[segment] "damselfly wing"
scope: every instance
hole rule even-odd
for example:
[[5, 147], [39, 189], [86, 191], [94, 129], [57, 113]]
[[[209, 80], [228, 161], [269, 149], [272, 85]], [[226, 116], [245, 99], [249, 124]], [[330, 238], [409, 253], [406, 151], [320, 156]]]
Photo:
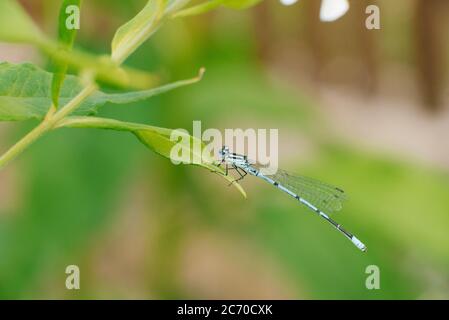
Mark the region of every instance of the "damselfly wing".
[[278, 170], [277, 173], [269, 176], [271, 178], [275, 181], [283, 185], [304, 199], [316, 206], [320, 210], [330, 213], [338, 211], [342, 209], [343, 202], [347, 199], [345, 192], [341, 189], [332, 185], [321, 182], [321, 181], [295, 174], [282, 170]]

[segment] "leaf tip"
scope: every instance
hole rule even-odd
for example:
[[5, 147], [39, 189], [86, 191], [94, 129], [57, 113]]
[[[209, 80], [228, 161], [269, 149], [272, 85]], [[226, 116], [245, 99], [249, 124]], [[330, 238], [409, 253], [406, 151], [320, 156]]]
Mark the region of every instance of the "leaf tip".
[[197, 81], [201, 81], [203, 78], [206, 71], [206, 68], [205, 67], [201, 67], [199, 71], [197, 79], [199, 80]]
[[247, 194], [245, 190], [243, 188], [239, 183], [236, 183], [235, 186], [237, 189], [241, 194], [246, 201], [247, 198]]

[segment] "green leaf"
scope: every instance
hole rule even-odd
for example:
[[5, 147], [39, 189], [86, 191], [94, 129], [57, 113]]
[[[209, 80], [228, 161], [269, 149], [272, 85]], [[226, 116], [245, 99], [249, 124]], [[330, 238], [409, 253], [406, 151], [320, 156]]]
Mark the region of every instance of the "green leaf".
[[69, 65], [80, 72], [88, 70], [94, 72], [96, 80], [102, 81], [108, 84], [122, 88], [145, 89], [154, 86], [158, 81], [157, 77], [149, 73], [134, 69], [119, 66], [108, 57], [106, 56], [97, 56], [77, 49], [70, 52], [65, 50], [61, 50], [57, 44], [49, 42], [46, 42], [39, 47], [55, 61], [68, 64]]
[[240, 185], [234, 181], [233, 177], [225, 174], [223, 170], [215, 165], [216, 161], [213, 157], [204, 152], [205, 146], [203, 142], [197, 138], [193, 137], [181, 130], [174, 130], [141, 124], [125, 122], [111, 119], [90, 117], [68, 117], [58, 124], [58, 128], [68, 127], [69, 128], [87, 128], [106, 129], [120, 131], [131, 132], [147, 147], [158, 154], [169, 159], [173, 159], [174, 152], [174, 148], [186, 155], [189, 161], [187, 164], [196, 165], [207, 169], [223, 177], [232, 184], [246, 197], [246, 193]]
[[183, 17], [197, 15], [205, 13], [214, 9], [221, 6], [227, 7], [233, 9], [237, 9], [239, 10], [248, 8], [257, 4], [263, 0], [210, 0], [180, 11], [174, 14], [173, 13], [173, 17]]
[[[71, 51], [77, 34], [77, 29], [68, 29], [66, 24], [67, 16], [66, 10], [70, 6], [76, 6], [79, 8], [81, 4], [81, 0], [64, 0], [60, 9], [59, 18], [58, 33], [58, 37], [60, 48], [60, 50]], [[68, 63], [60, 60], [54, 62], [54, 74], [52, 82], [52, 101], [55, 107], [58, 107], [58, 99], [59, 95], [68, 67]]]
[[139, 101], [145, 100], [151, 97], [176, 89], [180, 87], [186, 86], [200, 81], [204, 75], [205, 69], [201, 68], [198, 76], [194, 78], [175, 82], [162, 86], [148, 90], [136, 91], [124, 93], [110, 94], [102, 93], [101, 97], [104, 101], [115, 104], [126, 104]]
[[67, 8], [71, 6], [75, 6], [79, 8], [81, 7], [81, 0], [63, 0], [60, 10], [59, 14], [58, 31], [58, 38], [60, 45], [62, 45], [66, 48], [71, 48], [76, 38], [77, 33], [77, 29], [71, 29], [67, 28], [66, 22], [68, 17]]
[[225, 0], [211, 0], [191, 7], [180, 11], [174, 14], [173, 17], [177, 18], [178, 17], [184, 17], [196, 15], [203, 14], [216, 8], [222, 5]]
[[[0, 63], [0, 121], [19, 121], [31, 119], [36, 119], [40, 120], [44, 118], [52, 104], [51, 93], [51, 88], [52, 74], [43, 70], [32, 64], [28, 63], [20, 64]], [[101, 106], [108, 102], [115, 104], [124, 104], [144, 100], [156, 95], [184, 86], [195, 83], [201, 80], [204, 70], [202, 69], [197, 77], [190, 79], [172, 83], [159, 87], [147, 90], [122, 93], [115, 93], [111, 94], [98, 91], [84, 101], [75, 113], [77, 115], [91, 115], [96, 113]], [[74, 98], [84, 88], [78, 78], [69, 74], [63, 83], [59, 97], [59, 105], [64, 105]]]
[[150, 37], [158, 28], [164, 12], [165, 4], [165, 0], [149, 0], [145, 7], [131, 20], [117, 30], [112, 42], [112, 60], [120, 64]]
[[165, 10], [165, 14], [171, 14], [181, 9], [188, 4], [192, 0], [168, 0], [166, 6]]
[[43, 42], [45, 37], [29, 16], [15, 0], [0, 0], [0, 41], [23, 43], [36, 43]]
[[239, 10], [246, 9], [255, 5], [262, 1], [263, 0], [224, 0], [223, 3], [224, 6], [230, 8]]

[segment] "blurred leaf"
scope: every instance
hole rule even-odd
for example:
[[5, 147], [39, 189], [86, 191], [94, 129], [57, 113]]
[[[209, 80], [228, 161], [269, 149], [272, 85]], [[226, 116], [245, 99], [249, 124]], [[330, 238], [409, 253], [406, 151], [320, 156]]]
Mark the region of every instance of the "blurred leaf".
[[40, 48], [49, 56], [56, 61], [67, 64], [79, 71], [89, 70], [90, 71], [95, 71], [96, 79], [111, 85], [123, 88], [146, 89], [155, 85], [159, 81], [157, 76], [151, 74], [143, 71], [125, 67], [120, 67], [107, 56], [98, 56], [79, 50], [73, 50], [69, 52], [64, 50], [60, 50], [57, 44], [49, 42], [41, 44]]
[[8, 42], [29, 43], [37, 43], [42, 41], [45, 37], [29, 16], [15, 0], [0, 0], [0, 40]]
[[[20, 64], [0, 63], [0, 121], [19, 121], [31, 119], [43, 119], [52, 103], [50, 90], [51, 84], [52, 74], [41, 69], [30, 63]], [[168, 84], [160, 87], [142, 91], [110, 94], [98, 91], [84, 101], [75, 113], [77, 115], [88, 115], [96, 113], [99, 108], [108, 102], [116, 104], [124, 104], [144, 100], [156, 95], [184, 86], [200, 81], [202, 77], [204, 70], [202, 69], [197, 77], [187, 80], [180, 81]], [[69, 75], [66, 78], [62, 86], [59, 101], [59, 105], [64, 105], [79, 93], [84, 88], [77, 77]]]
[[211, 0], [191, 7], [180, 11], [174, 14], [173, 17], [184, 17], [202, 14], [212, 10], [220, 6], [225, 1], [223, 0]]
[[222, 5], [229, 8], [236, 9], [245, 9], [253, 6], [263, 0], [211, 0], [191, 7], [178, 12], [173, 15], [175, 17], [183, 17], [197, 15], [205, 13], [214, 9]]
[[[92, 128], [131, 132], [145, 145], [151, 150], [168, 159], [173, 159], [172, 155], [175, 147], [179, 147], [181, 152], [189, 155], [188, 164], [196, 165], [207, 169], [218, 174], [234, 185], [245, 198], [246, 194], [239, 184], [234, 182], [234, 178], [229, 175], [225, 175], [223, 170], [215, 165], [215, 159], [203, 152], [206, 147], [202, 141], [185, 133], [181, 130], [176, 130], [151, 126], [147, 125], [120, 121], [111, 119], [90, 117], [69, 117], [61, 122], [59, 127], [80, 128]], [[174, 139], [174, 137], [178, 137], [182, 138], [182, 142]]]
[[263, 0], [224, 0], [223, 3], [224, 6], [234, 9], [245, 9], [255, 5], [262, 1]]
[[188, 4], [192, 0], [168, 0], [165, 11], [165, 14], [170, 14], [179, 10]]
[[146, 6], [131, 20], [117, 30], [112, 42], [112, 60], [117, 62], [120, 64], [150, 37], [157, 29], [164, 12], [165, 4], [165, 0], [149, 0]]
[[[58, 38], [59, 42], [60, 50], [71, 51], [77, 34], [77, 29], [68, 29], [66, 25], [67, 14], [66, 11], [69, 6], [76, 6], [79, 8], [82, 0], [64, 0], [60, 9], [59, 17], [58, 34]], [[54, 74], [52, 82], [52, 101], [55, 107], [58, 107], [59, 100], [58, 102], [59, 95], [68, 67], [68, 63], [64, 61], [54, 61]]]
[[[144, 72], [127, 68], [121, 68], [108, 57], [100, 57], [77, 50], [70, 53], [61, 49], [59, 44], [47, 38], [39, 29], [16, 1], [12, 0], [0, 0], [0, 41], [14, 42], [34, 44], [52, 58], [58, 66], [57, 69], [63, 70], [65, 65], [69, 65], [80, 71], [87, 69], [94, 70], [96, 74], [96, 78], [107, 83], [115, 86], [138, 89], [145, 89], [155, 85], [157, 82], [157, 77]], [[67, 43], [71, 42], [75, 32], [63, 32], [61, 37], [61, 25], [60, 27], [60, 37], [63, 43]], [[57, 90], [57, 84], [61, 79], [55, 81], [55, 93]], [[74, 0], [67, 2], [74, 2], [78, 2]]]

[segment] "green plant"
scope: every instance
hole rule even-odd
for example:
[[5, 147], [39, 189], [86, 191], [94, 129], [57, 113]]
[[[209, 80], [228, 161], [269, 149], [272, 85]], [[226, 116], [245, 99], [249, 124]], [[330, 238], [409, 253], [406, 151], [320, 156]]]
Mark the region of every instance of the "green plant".
[[[188, 7], [192, 0], [149, 0], [145, 7], [133, 18], [117, 30], [112, 42], [112, 50], [110, 56], [98, 56], [73, 48], [77, 30], [66, 27], [66, 7], [75, 5], [80, 8], [82, 0], [63, 0], [59, 16], [58, 41], [53, 40], [46, 36], [32, 21], [15, 0], [1, 0], [0, 5], [0, 41], [32, 44], [50, 57], [54, 65], [52, 74], [30, 63], [14, 64], [7, 62], [0, 62], [0, 121], [21, 121], [34, 119], [40, 122], [37, 126], [0, 157], [0, 170], [13, 160], [43, 135], [62, 127], [107, 129], [133, 133], [145, 145], [151, 150], [165, 157], [170, 157], [170, 149], [178, 142], [170, 140], [173, 130], [159, 127], [104, 118], [94, 117], [98, 109], [107, 103], [124, 104], [147, 99], [151, 97], [201, 80], [204, 70], [201, 70], [197, 77], [156, 87], [158, 77], [143, 71], [122, 66], [126, 59], [155, 33], [162, 24], [171, 19], [204, 13], [219, 6], [241, 9], [254, 5], [261, 0], [213, 0], [196, 3]], [[224, 173], [215, 166], [212, 158], [202, 156], [199, 165], [214, 172]], [[107, 93], [100, 90], [100, 83], [110, 84], [122, 89], [121, 93]], [[78, 72], [78, 76], [66, 74], [69, 66]], [[199, 157], [195, 150], [189, 148], [190, 157]], [[238, 184], [234, 184], [244, 196], [244, 191]], [[222, 174], [227, 180], [233, 179]], [[187, 139], [196, 139], [190, 135]], [[125, 91], [129, 89], [139, 91]]]

